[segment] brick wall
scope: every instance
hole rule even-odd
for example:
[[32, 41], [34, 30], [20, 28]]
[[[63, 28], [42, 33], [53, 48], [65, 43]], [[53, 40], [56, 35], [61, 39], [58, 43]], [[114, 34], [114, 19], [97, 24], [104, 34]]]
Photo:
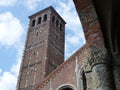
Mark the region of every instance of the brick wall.
[[94, 47], [93, 46], [101, 48], [102, 47], [104, 47], [104, 42], [102, 33], [101, 26], [100, 26], [98, 18], [95, 10], [94, 5], [92, 0], [74, 0], [75, 5], [79, 16], [80, 17], [80, 21], [81, 21], [83, 27], [83, 31], [84, 31], [87, 44], [89, 44], [90, 47]]
[[52, 90], [57, 90], [60, 86], [65, 85], [71, 85], [75, 87], [77, 90], [77, 82], [75, 68], [76, 70], [76, 56], [78, 59], [78, 67], [79, 65], [78, 69], [80, 69], [83, 64], [84, 60], [86, 60], [88, 58], [88, 54], [87, 47], [89, 46], [85, 45], [83, 47], [77, 51], [66, 61], [55, 70], [47, 77], [43, 80], [43, 82], [38, 85], [35, 89], [36, 90], [49, 90], [51, 86]]

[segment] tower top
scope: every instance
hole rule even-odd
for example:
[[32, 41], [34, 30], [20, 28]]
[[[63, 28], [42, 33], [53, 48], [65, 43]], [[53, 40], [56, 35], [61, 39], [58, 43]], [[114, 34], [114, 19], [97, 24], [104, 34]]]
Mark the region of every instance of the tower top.
[[31, 19], [43, 13], [44, 12], [46, 12], [50, 10], [51, 11], [57, 14], [58, 17], [66, 24], [66, 23], [63, 19], [58, 13], [59, 12], [55, 12], [57, 11], [51, 6], [50, 6], [46, 8], [40, 11], [39, 11], [36, 13], [30, 16], [29, 15], [29, 19]]

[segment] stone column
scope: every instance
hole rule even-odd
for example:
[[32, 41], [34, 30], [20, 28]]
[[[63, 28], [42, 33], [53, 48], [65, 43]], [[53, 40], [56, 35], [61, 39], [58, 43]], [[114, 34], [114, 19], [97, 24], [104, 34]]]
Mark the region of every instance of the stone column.
[[113, 83], [112, 85], [113, 81], [111, 77], [112, 77], [111, 74], [112, 76], [111, 71], [111, 69], [108, 65], [104, 64], [97, 64], [99, 65], [95, 65], [92, 69], [92, 74], [93, 72], [92, 76], [93, 74], [92, 79], [94, 83], [93, 84], [94, 90], [114, 90], [113, 87]]
[[114, 55], [114, 58], [113, 71], [115, 83], [116, 90], [120, 90], [120, 53], [116, 52], [117, 53], [114, 53], [113, 57]]
[[89, 63], [91, 67], [93, 84], [94, 90], [115, 90], [114, 86], [114, 82], [113, 78], [112, 69], [111, 63], [112, 61], [108, 53], [107, 54], [107, 50], [104, 48], [92, 48], [91, 51], [93, 51], [89, 53], [91, 53], [90, 56], [91, 57], [89, 61]]
[[84, 75], [84, 68], [83, 70], [84, 66], [81, 66], [80, 70], [79, 71], [79, 85], [78, 90], [85, 90], [86, 86], [85, 82], [86, 82]]
[[50, 90], [54, 90], [52, 88], [52, 77], [50, 80]]
[[87, 60], [85, 64], [84, 62], [85, 67], [84, 72], [85, 70], [86, 79], [87, 83], [86, 81], [87, 87], [86, 85], [87, 89], [85, 90], [115, 90], [114, 85], [113, 75], [112, 70], [112, 66], [110, 65], [111, 61], [111, 59], [108, 54], [105, 48], [96, 48], [92, 49], [92, 48], [88, 51], [90, 55], [88, 56], [88, 60]]

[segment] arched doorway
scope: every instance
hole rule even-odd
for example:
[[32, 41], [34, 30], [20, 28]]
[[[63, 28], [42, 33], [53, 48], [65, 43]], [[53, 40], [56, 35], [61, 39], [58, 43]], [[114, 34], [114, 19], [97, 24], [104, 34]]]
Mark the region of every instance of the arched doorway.
[[70, 85], [64, 85], [60, 86], [57, 90], [76, 90], [75, 87], [74, 87]]
[[66, 87], [68, 88], [59, 89], [62, 90], [74, 90], [72, 88]]

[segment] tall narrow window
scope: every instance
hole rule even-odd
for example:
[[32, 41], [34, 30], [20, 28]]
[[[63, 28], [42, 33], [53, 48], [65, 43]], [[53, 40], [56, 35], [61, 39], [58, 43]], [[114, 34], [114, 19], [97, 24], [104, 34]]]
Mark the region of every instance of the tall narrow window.
[[47, 21], [47, 14], [45, 14], [43, 20], [43, 21]]
[[41, 22], [41, 17], [38, 18], [38, 23], [36, 24], [40, 24]]
[[62, 24], [60, 24], [60, 31], [62, 31]]
[[35, 26], [35, 20], [33, 20], [32, 23], [31, 27], [32, 25], [32, 27]]
[[56, 27], [58, 27], [59, 23], [58, 19], [56, 22]]
[[36, 36], [38, 36], [38, 32], [37, 31]]
[[52, 23], [56, 22], [55, 21], [55, 17], [53, 15], [52, 19]]

